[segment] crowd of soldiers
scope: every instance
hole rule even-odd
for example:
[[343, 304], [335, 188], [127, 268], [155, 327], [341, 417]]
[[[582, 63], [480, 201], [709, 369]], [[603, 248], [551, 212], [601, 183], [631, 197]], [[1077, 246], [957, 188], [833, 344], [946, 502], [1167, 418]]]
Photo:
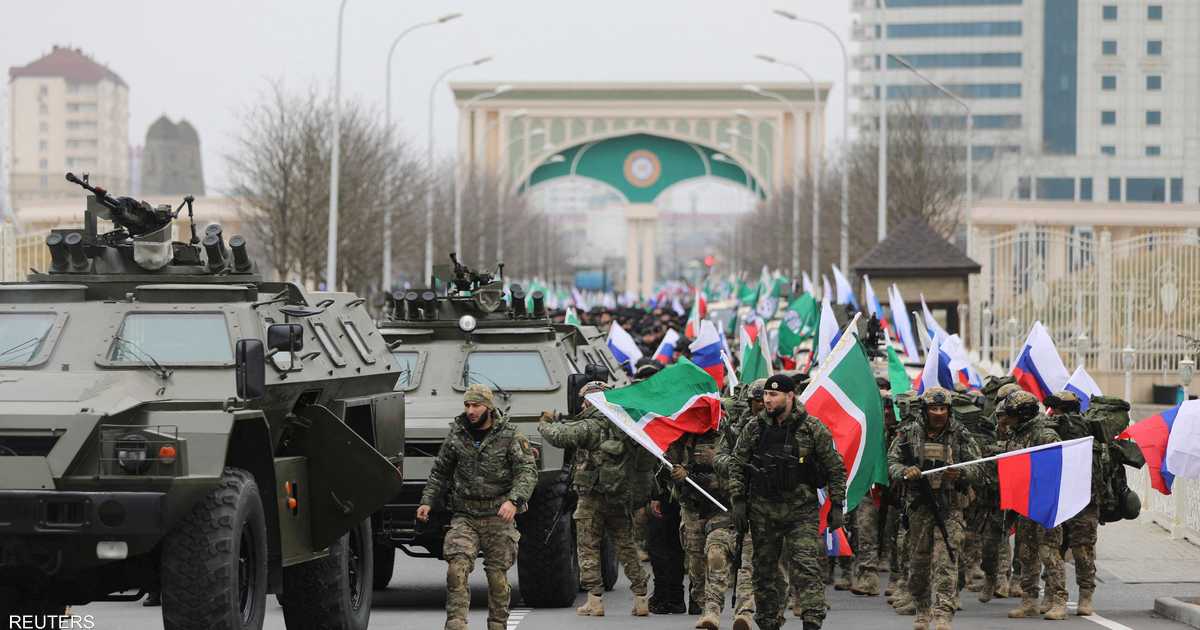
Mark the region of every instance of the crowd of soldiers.
[[[687, 434], [670, 447], [665, 467], [588, 403], [572, 418], [545, 412], [537, 428], [546, 443], [575, 452], [572, 485], [578, 499], [574, 514], [581, 587], [588, 593], [577, 615], [606, 616], [601, 552], [604, 536], [610, 538], [634, 596], [631, 615], [691, 614], [696, 628], [719, 629], [726, 599], [731, 597], [734, 630], [781, 628], [788, 607], [807, 630], [821, 627], [827, 613], [826, 584], [865, 597], [884, 595], [897, 614], [914, 616], [913, 630], [949, 630], [964, 589], [978, 593], [978, 601], [1017, 598], [1009, 618], [1067, 619], [1064, 555], [1072, 556], [1079, 591], [1077, 615], [1092, 615], [1095, 584], [1095, 546], [1108, 457], [1099, 455], [1093, 477], [1093, 502], [1078, 515], [1052, 530], [1001, 508], [995, 463], [954, 466], [992, 455], [1097, 433], [1081, 415], [1079, 399], [1071, 392], [1058, 392], [1041, 403], [1008, 377], [990, 378], [980, 390], [932, 388], [892, 395], [887, 379], [877, 379], [885, 417], [888, 485], [877, 485], [846, 513], [846, 471], [828, 427], [807, 412], [798, 397], [809, 376], [779, 373], [741, 386], [724, 398], [720, 427], [702, 435]], [[445, 503], [455, 513], [445, 540], [448, 596], [446, 630], [464, 630], [469, 599], [466, 580], [479, 553], [489, 585], [488, 630], [506, 628], [510, 591], [505, 573], [514, 563], [519, 535], [513, 519], [524, 510], [537, 476], [530, 443], [498, 412], [488, 387], [473, 384], [465, 394], [463, 411], [436, 459], [417, 516], [425, 521], [431, 505]], [[596, 323], [628, 326], [649, 355], [666, 329], [680, 323], [673, 313], [656, 312], [632, 318], [605, 314]], [[850, 531], [854, 556], [830, 559], [819, 526], [820, 492], [829, 503], [828, 526]], [[635, 380], [647, 379], [663, 367], [649, 358], [636, 365]], [[588, 382], [578, 394], [582, 397], [609, 388], [604, 382]], [[881, 589], [880, 572], [890, 577]]]

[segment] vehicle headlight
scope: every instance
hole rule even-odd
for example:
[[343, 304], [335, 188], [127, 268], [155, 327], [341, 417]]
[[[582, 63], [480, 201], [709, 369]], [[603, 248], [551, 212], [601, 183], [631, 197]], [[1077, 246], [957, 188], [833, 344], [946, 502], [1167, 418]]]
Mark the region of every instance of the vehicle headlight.
[[458, 326], [462, 332], [469, 333], [475, 330], [477, 326], [477, 319], [473, 316], [468, 314], [462, 316], [458, 321]]
[[119, 466], [125, 471], [132, 474], [141, 474], [148, 470], [151, 462], [150, 457], [148, 440], [141, 434], [128, 434], [118, 439], [115, 446], [116, 456]]

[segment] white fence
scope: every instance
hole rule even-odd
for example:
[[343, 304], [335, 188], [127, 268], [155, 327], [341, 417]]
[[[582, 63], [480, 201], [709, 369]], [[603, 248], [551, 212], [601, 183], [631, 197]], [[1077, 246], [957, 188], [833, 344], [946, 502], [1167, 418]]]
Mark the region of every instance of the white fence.
[[0, 282], [16, 282], [23, 281], [32, 268], [42, 272], [48, 271], [50, 263], [50, 255], [45, 243], [45, 234], [18, 235], [15, 227], [10, 224], [0, 224]]
[[1135, 349], [1133, 372], [1176, 373], [1178, 362], [1196, 351], [1183, 335], [1200, 338], [1200, 242], [1195, 231], [1177, 230], [1145, 233], [1115, 241], [1108, 230], [1092, 231], [1050, 226], [1030, 226], [987, 237], [973, 229], [968, 239], [968, 254], [983, 267], [980, 274], [971, 278], [971, 337], [986, 359], [1007, 363], [1011, 347], [1020, 344], [1033, 322], [1041, 320], [1054, 338], [1068, 365], [1083, 363], [1095, 371], [1123, 371], [1121, 350], [1127, 346]]
[[1147, 518], [1165, 528], [1173, 538], [1185, 538], [1200, 545], [1200, 481], [1178, 478], [1174, 481], [1171, 495], [1162, 495], [1150, 485], [1148, 465], [1138, 470], [1126, 468], [1130, 488], [1137, 492], [1142, 502], [1142, 518]]

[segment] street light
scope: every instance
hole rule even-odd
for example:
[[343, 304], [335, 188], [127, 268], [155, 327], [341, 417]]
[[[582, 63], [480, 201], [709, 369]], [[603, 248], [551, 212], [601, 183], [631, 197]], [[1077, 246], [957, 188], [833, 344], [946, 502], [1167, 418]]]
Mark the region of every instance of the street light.
[[973, 112], [970, 106], [962, 99], [940, 84], [934, 81], [915, 68], [909, 61], [897, 55], [890, 54], [886, 56], [895, 60], [928, 84], [964, 108], [966, 115], [967, 149], [966, 186], [966, 204], [968, 208], [968, 212], [973, 200]]
[[[462, 255], [462, 207], [461, 166], [456, 159], [454, 169], [454, 201], [453, 218], [454, 236], [453, 240], [455, 253]], [[512, 86], [508, 84], [502, 84], [493, 89], [474, 96], [466, 101], [464, 108], [470, 110], [473, 105], [481, 101], [501, 95], [511, 90]]]
[[[842, 103], [842, 133], [843, 151], [848, 151], [849, 144], [848, 137], [848, 124], [849, 112], [848, 108], [849, 78], [849, 58], [844, 39], [834, 30], [823, 22], [806, 18], [802, 18], [791, 12], [775, 8], [774, 13], [784, 18], [800, 23], [812, 25], [822, 29], [834, 37], [838, 44], [842, 54], [843, 62]], [[841, 178], [840, 254], [841, 269], [849, 269], [848, 255], [849, 223], [848, 201], [849, 197], [849, 169], [843, 166]]]
[[[792, 257], [792, 278], [800, 276], [799, 247], [799, 171], [795, 159], [793, 159], [793, 178]], [[815, 243], [819, 229], [819, 218], [821, 151], [811, 147], [811, 152], [815, 154], [816, 162], [813, 172], [813, 237]], [[742, 88], [758, 95], [774, 99], [788, 106], [794, 117], [794, 130], [798, 130], [800, 119], [799, 111], [795, 104], [780, 94], [747, 84]], [[819, 108], [819, 96], [816, 83], [812, 76], [801, 69], [809, 80], [813, 96], [815, 118]], [[817, 273], [819, 260], [818, 249], [813, 246], [812, 257], [813, 273]], [[812, 137], [813, 133], [810, 129], [806, 135], [809, 144], [815, 146]], [[774, 62], [774, 58], [764, 55], [757, 55], [758, 59]], [[793, 147], [795, 142], [793, 137]]]
[[337, 262], [338, 198], [338, 184], [340, 165], [340, 97], [343, 18], [347, 0], [341, 0], [338, 11], [333, 121], [333, 130], [330, 181], [330, 190], [327, 237], [326, 289], [331, 291], [336, 290]]
[[456, 65], [446, 69], [438, 76], [431, 86], [429, 96], [427, 154], [427, 166], [430, 178], [426, 193], [426, 217], [425, 224], [426, 234], [424, 275], [429, 287], [433, 286], [432, 274], [433, 256], [433, 225], [434, 211], [433, 204], [434, 200], [433, 179], [435, 171], [434, 156], [434, 101], [437, 87], [450, 74], [461, 69], [484, 64], [492, 60], [492, 56], [485, 56], [470, 62]]
[[1184, 358], [1179, 363], [1178, 369], [1184, 402], [1188, 400], [1188, 389], [1195, 373], [1195, 360], [1188, 358]]
[[[395, 50], [402, 39], [410, 33], [421, 28], [443, 24], [461, 17], [462, 13], [450, 13], [434, 20], [418, 23], [407, 28], [395, 37], [390, 46], [386, 61], [385, 98], [385, 129], [389, 135], [392, 131], [391, 117], [392, 75], [392, 63]], [[383, 228], [384, 234], [381, 290], [387, 292], [391, 285], [392, 215], [392, 207], [389, 203], [384, 209]]]
[[1132, 372], [1135, 365], [1136, 351], [1132, 346], [1126, 346], [1121, 351], [1122, 364], [1124, 371], [1124, 399], [1128, 402], [1132, 403]]

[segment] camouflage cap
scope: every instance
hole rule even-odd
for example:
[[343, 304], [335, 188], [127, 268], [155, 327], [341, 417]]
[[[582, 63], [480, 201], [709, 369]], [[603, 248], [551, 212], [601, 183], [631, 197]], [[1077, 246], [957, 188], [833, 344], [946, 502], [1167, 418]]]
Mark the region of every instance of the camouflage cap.
[[952, 399], [952, 393], [941, 387], [932, 387], [924, 392], [921, 396], [921, 400], [927, 405], [941, 405], [950, 406]]
[[1006, 383], [998, 388], [996, 391], [997, 400], [1002, 400], [1012, 393], [1019, 391], [1021, 391], [1021, 387], [1015, 382]]
[[491, 410], [495, 410], [494, 395], [491, 389], [485, 385], [476, 383], [469, 386], [464, 394], [464, 402], [469, 403], [480, 404]]
[[767, 379], [765, 378], [758, 378], [750, 384], [749, 393], [750, 398], [754, 400], [760, 400], [762, 399]]
[[581, 398], [588, 394], [602, 391], [606, 391], [611, 388], [607, 383], [600, 381], [590, 381], [581, 387], [578, 394]]
[[1044, 401], [1045, 405], [1049, 408], [1061, 411], [1079, 411], [1081, 404], [1080, 398], [1075, 392], [1064, 390], [1047, 397]]

